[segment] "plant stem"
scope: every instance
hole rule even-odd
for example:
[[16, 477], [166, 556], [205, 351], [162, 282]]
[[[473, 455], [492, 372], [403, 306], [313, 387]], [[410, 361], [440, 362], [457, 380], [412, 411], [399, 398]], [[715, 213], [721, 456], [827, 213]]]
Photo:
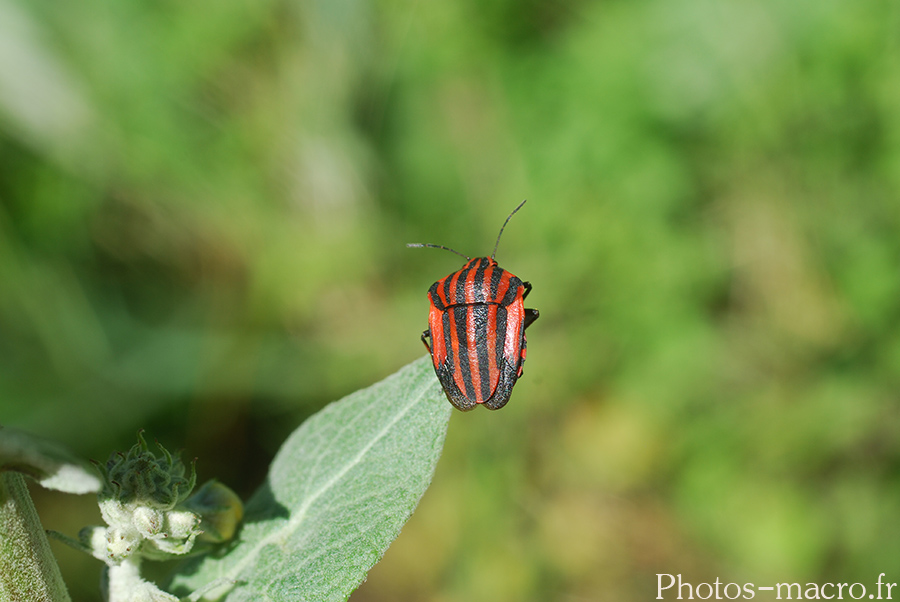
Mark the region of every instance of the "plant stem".
[[140, 575], [141, 556], [136, 554], [124, 559], [121, 563], [108, 567], [108, 602], [178, 602], [178, 598], [159, 589], [155, 584], [143, 580]]
[[0, 601], [71, 602], [47, 538], [31, 499], [23, 476], [15, 471], [0, 472]]

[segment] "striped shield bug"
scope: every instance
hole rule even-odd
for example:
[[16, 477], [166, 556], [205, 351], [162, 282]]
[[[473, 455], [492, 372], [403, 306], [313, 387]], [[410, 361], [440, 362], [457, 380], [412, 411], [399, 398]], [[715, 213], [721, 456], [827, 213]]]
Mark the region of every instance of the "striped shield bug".
[[432, 357], [435, 372], [450, 403], [459, 410], [468, 411], [481, 404], [492, 410], [500, 409], [508, 402], [514, 385], [522, 374], [526, 353], [525, 329], [539, 317], [538, 310], [524, 308], [524, 300], [532, 289], [531, 285], [498, 266], [495, 257], [502, 233], [512, 216], [524, 205], [524, 200], [507, 218], [500, 230], [491, 257], [471, 258], [445, 246], [432, 244], [412, 243], [407, 247], [428, 247], [448, 250], [465, 258], [467, 262], [461, 269], [435, 282], [428, 291], [430, 306], [428, 330], [424, 331], [421, 338]]

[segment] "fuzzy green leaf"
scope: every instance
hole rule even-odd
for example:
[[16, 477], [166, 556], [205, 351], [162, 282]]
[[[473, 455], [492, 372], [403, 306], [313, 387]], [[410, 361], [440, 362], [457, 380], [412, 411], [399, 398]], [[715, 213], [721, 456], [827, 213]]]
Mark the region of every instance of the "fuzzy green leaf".
[[70, 493], [81, 494], [99, 491], [101, 484], [99, 476], [93, 468], [74, 456], [58, 443], [46, 440], [16, 429], [0, 427], [0, 471], [14, 471], [30, 476], [46, 488]]
[[451, 407], [445, 400], [427, 357], [410, 364], [383, 381], [332, 404], [308, 420], [288, 438], [274, 460], [267, 481], [248, 504], [246, 520], [235, 545], [224, 555], [204, 558], [175, 579], [175, 588], [183, 594], [218, 582], [224, 585], [212, 591], [230, 602], [269, 600], [313, 601], [318, 602], [345, 600], [387, 549], [413, 511], [430, 482], [444, 442]]
[[0, 472], [0, 602], [26, 600], [30, 602], [72, 602], [67, 591], [31, 498], [23, 475], [13, 471]]

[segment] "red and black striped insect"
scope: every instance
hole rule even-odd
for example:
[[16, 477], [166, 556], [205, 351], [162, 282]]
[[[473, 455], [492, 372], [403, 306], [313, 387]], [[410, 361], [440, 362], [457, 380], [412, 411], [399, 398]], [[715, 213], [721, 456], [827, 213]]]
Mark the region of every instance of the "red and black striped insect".
[[492, 410], [500, 409], [508, 402], [514, 385], [522, 374], [526, 353], [525, 329], [539, 317], [538, 310], [524, 308], [524, 300], [532, 289], [531, 284], [500, 268], [494, 258], [504, 229], [513, 215], [525, 204], [524, 200], [507, 218], [500, 230], [493, 252], [490, 257], [471, 258], [443, 245], [413, 243], [407, 247], [430, 247], [448, 250], [465, 258], [467, 262], [461, 269], [435, 282], [427, 292], [430, 303], [429, 329], [424, 331], [421, 338], [432, 357], [435, 372], [450, 403], [459, 410], [468, 411], [481, 404]]

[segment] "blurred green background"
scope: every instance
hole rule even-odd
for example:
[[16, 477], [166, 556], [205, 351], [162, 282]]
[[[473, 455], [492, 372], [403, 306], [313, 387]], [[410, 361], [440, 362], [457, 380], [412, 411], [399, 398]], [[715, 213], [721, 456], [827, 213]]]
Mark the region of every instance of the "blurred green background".
[[[874, 0], [751, 0], [418, 2], [414, 0], [192, 0], [0, 1], [0, 421], [63, 441], [81, 455], [101, 459], [132, 444], [138, 428], [197, 461], [201, 480], [216, 476], [248, 497], [280, 443], [304, 418], [335, 399], [386, 376], [425, 353], [418, 338], [427, 321], [426, 290], [433, 281], [460, 267], [460, 257], [436, 250], [406, 250], [405, 242], [439, 242], [472, 256], [489, 254], [502, 221], [523, 197], [530, 200], [506, 230], [497, 257], [502, 266], [535, 285], [529, 301], [543, 317], [530, 329], [526, 372], [505, 410], [453, 414], [444, 456], [415, 516], [351, 601], [641, 601], [655, 598], [656, 573], [680, 574], [690, 582], [874, 581], [881, 571], [900, 579], [900, 3]], [[91, 499], [36, 493], [46, 526], [70, 533], [101, 520]], [[56, 546], [75, 600], [97, 601], [98, 562]]]

